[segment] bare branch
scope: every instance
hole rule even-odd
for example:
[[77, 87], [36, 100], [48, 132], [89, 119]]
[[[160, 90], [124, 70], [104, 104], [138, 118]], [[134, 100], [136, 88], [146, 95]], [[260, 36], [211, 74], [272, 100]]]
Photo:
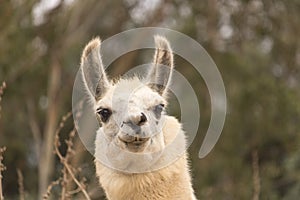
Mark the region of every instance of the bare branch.
[[50, 196], [52, 188], [57, 185], [61, 182], [61, 178], [58, 179], [58, 180], [51, 182], [51, 183], [48, 187], [46, 192], [47, 193], [43, 195], [43, 200], [48, 200]]
[[3, 194], [2, 183], [2, 174], [1, 172], [5, 170], [7, 168], [2, 164], [3, 156], [4, 151], [5, 153], [6, 147], [1, 147], [0, 149], [0, 200], [4, 200]]
[[[63, 117], [61, 122], [55, 134], [55, 140], [54, 147], [56, 155], [59, 157], [60, 161], [63, 165], [66, 171], [65, 173], [63, 170], [64, 178], [61, 182], [67, 181], [66, 178], [67, 180], [66, 172], [67, 172], [80, 190], [83, 194], [87, 200], [91, 200], [86, 190], [86, 186], [76, 178], [75, 173], [74, 174], [75, 169], [69, 164], [69, 160], [72, 154], [73, 155], [74, 155], [73, 144], [73, 139], [75, 136], [76, 131], [75, 128], [71, 131], [69, 135], [69, 139], [64, 142], [67, 144], [67, 151], [65, 157], [63, 156], [59, 150], [60, 143], [59, 138], [59, 134], [62, 128], [63, 128], [66, 121], [71, 115], [73, 113], [69, 112], [64, 116]], [[67, 195], [68, 192], [63, 187], [62, 195]], [[65, 198], [65, 196], [61, 198]]]
[[81, 188], [78, 188], [72, 191], [69, 191], [68, 193], [69, 195], [73, 195], [78, 193], [81, 192]]
[[4, 82], [3, 81], [1, 86], [0, 84], [0, 119], [1, 117], [1, 104], [2, 96], [4, 92], [4, 90], [6, 87], [6, 83]]
[[[2, 164], [3, 156], [4, 151], [5, 153], [6, 147], [1, 147], [0, 149], [0, 200], [3, 200], [4, 199], [3, 195], [2, 182], [2, 174], [1, 172], [5, 170], [6, 169], [4, 165]], [[6, 88], [6, 84], [4, 81], [0, 87], [0, 104], [1, 102], [3, 93], [4, 93], [4, 89]], [[0, 119], [1, 117], [1, 104], [0, 105]]]

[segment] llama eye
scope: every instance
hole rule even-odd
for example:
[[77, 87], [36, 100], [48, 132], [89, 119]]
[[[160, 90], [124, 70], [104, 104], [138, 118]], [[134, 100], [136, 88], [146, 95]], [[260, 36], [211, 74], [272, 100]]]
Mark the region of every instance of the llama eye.
[[162, 112], [163, 108], [164, 110], [165, 105], [164, 104], [160, 104], [156, 106], [156, 110]]
[[111, 115], [112, 114], [110, 110], [105, 108], [99, 108], [101, 109], [97, 109], [97, 114], [99, 114], [101, 119], [101, 121], [106, 122], [109, 118]]
[[164, 106], [164, 104], [159, 104], [155, 106], [154, 109], [154, 113], [157, 118], [160, 118], [161, 114], [164, 109], [165, 104]]

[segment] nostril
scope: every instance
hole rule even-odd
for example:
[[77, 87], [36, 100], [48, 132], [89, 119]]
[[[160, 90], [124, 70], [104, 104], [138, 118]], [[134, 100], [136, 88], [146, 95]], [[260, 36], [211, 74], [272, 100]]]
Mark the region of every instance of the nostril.
[[144, 124], [147, 120], [147, 118], [144, 113], [141, 113], [140, 120], [138, 124], [140, 126]]

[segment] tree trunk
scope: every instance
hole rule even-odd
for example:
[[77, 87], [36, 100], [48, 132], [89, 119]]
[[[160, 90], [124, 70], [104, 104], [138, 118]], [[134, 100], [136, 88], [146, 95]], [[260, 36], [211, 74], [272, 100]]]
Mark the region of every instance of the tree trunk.
[[41, 148], [41, 152], [39, 162], [39, 199], [42, 199], [42, 197], [45, 193], [48, 185], [49, 185], [49, 179], [51, 174], [53, 170], [53, 166], [54, 156], [53, 152], [54, 136], [57, 124], [58, 112], [58, 103], [57, 99], [60, 86], [61, 68], [60, 64], [57, 57], [53, 57], [51, 66], [50, 70], [50, 74], [48, 86], [48, 107], [46, 119], [46, 126], [44, 132], [44, 139]]

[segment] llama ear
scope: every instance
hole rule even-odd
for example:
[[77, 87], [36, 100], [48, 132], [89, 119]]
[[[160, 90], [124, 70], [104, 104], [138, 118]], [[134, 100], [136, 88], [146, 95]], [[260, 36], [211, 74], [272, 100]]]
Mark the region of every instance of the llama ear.
[[81, 66], [80, 66], [84, 84], [88, 92], [92, 98], [92, 99], [97, 101], [100, 99], [110, 86], [110, 84], [108, 80], [105, 72], [103, 66], [100, 54], [100, 46], [101, 42], [99, 38], [97, 37], [89, 42], [86, 46], [83, 52], [81, 59]]
[[171, 81], [172, 71], [174, 66], [173, 61], [173, 55], [172, 50], [169, 43], [166, 38], [165, 38], [161, 36], [155, 36], [154, 38], [156, 46], [156, 52], [155, 50], [153, 65], [150, 70], [147, 79], [149, 88], [150, 86], [153, 90], [157, 91], [160, 95], [165, 96], [168, 88]]

